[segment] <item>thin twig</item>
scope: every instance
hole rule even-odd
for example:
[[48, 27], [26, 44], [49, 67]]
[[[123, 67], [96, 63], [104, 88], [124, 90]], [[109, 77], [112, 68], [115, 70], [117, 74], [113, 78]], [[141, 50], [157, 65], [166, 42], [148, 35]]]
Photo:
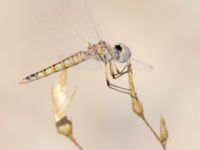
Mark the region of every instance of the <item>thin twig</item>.
[[141, 117], [142, 121], [143, 120], [146, 125], [150, 130], [159, 142], [164, 150], [166, 150], [166, 146], [161, 142], [159, 137], [157, 133], [155, 131], [151, 126], [148, 121], [147, 121], [145, 117]]
[[84, 150], [83, 149], [75, 139], [74, 137], [70, 137], [70, 139], [80, 150]]
[[161, 137], [158, 135], [149, 123], [145, 117], [144, 113], [144, 109], [142, 104], [139, 100], [136, 93], [134, 85], [133, 76], [131, 65], [132, 64], [128, 63], [128, 76], [129, 86], [131, 94], [130, 94], [132, 102], [132, 108], [134, 113], [143, 120], [147, 127], [148, 127], [155, 137], [159, 142], [161, 145], [163, 149], [164, 150], [166, 150], [166, 143], [168, 136], [168, 134], [164, 119], [165, 118], [161, 118], [164, 120], [163, 121], [161, 124], [162, 127], [160, 132], [162, 131]]

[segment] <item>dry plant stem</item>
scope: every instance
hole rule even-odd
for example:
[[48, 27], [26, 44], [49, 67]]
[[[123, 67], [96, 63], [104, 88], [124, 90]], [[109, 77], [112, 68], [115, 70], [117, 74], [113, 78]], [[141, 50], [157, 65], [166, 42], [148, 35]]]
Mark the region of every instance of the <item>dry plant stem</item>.
[[83, 149], [78, 143], [75, 139], [75, 138], [71, 136], [71, 137], [68, 138], [81, 150], [83, 150]]
[[166, 150], [166, 146], [161, 142], [159, 136], [158, 135], [148, 122], [145, 117], [141, 117], [142, 121], [143, 120], [146, 125], [150, 130], [159, 142], [161, 145], [163, 149], [164, 150]]
[[52, 94], [53, 104], [54, 114], [56, 125], [56, 126], [58, 133], [66, 137], [72, 141], [80, 150], [84, 150], [83, 149], [78, 143], [73, 136], [73, 127], [72, 123], [68, 118], [66, 112], [65, 114], [65, 109], [68, 107], [76, 92], [76, 88], [73, 93], [69, 98], [68, 96], [66, 92], [67, 92], [66, 79], [67, 81], [66, 70], [65, 70], [61, 72], [57, 80], [57, 81], [52, 90]]
[[146, 125], [150, 130], [159, 142], [161, 145], [163, 149], [164, 150], [166, 150], [166, 145], [163, 143], [162, 142], [159, 136], [152, 127], [147, 120], [144, 115], [144, 110], [142, 105], [139, 100], [135, 91], [135, 89], [133, 79], [133, 75], [131, 65], [129, 62], [128, 67], [129, 72], [128, 74], [129, 86], [131, 94], [132, 102], [133, 111], [143, 120]]

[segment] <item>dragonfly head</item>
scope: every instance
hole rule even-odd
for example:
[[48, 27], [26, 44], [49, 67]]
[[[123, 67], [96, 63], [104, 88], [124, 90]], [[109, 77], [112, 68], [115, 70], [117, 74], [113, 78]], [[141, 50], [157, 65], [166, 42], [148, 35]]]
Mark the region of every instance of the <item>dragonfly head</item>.
[[113, 49], [113, 51], [116, 57], [116, 60], [121, 63], [125, 63], [126, 62], [130, 59], [131, 55], [131, 52], [129, 48], [125, 45], [121, 43], [120, 44], [116, 44]]

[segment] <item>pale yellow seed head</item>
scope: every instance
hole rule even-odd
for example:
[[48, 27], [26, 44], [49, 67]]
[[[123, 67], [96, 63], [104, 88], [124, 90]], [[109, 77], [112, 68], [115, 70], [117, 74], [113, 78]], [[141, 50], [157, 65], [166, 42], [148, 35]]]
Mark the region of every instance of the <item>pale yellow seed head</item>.
[[131, 66], [129, 64], [129, 69], [128, 67], [129, 71], [128, 76], [129, 86], [131, 94], [132, 106], [133, 111], [139, 116], [142, 117], [144, 117], [144, 112], [143, 107], [139, 100], [138, 101], [137, 96], [135, 90], [133, 79], [131, 70]]
[[70, 97], [68, 97], [66, 92], [67, 87], [66, 86], [66, 70], [65, 70], [63, 71], [62, 71], [57, 80], [57, 81], [52, 90], [52, 95], [54, 112], [54, 116], [56, 124], [56, 126], [58, 133], [68, 138], [81, 150], [83, 150], [81, 146], [77, 143], [73, 136], [73, 128], [72, 124], [70, 120], [68, 120], [66, 115], [65, 110], [69, 105], [69, 104], [73, 98], [76, 92], [77, 88], [74, 91]]
[[132, 98], [132, 108], [135, 113], [139, 116], [143, 118], [144, 116], [144, 112], [142, 104], [136, 99], [133, 97]]
[[66, 71], [62, 71], [57, 80], [56, 83], [53, 88], [52, 91], [53, 104], [54, 110], [57, 115], [58, 116], [59, 116], [58, 113], [60, 112], [64, 112], [65, 109], [69, 104], [71, 100], [72, 99], [67, 96], [66, 78]]
[[161, 115], [160, 122], [160, 141], [165, 145], [167, 141], [168, 137], [168, 132], [165, 120]]

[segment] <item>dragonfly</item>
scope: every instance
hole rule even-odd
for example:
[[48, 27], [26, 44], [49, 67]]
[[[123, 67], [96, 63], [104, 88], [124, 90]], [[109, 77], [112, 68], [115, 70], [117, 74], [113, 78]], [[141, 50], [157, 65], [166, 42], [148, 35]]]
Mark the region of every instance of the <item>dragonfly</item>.
[[[107, 41], [103, 40], [102, 34], [98, 28], [97, 24], [91, 14], [87, 3], [86, 0], [78, 0], [80, 1], [77, 1], [82, 3], [84, 8], [87, 21], [92, 29], [95, 37], [97, 40], [94, 42], [88, 42], [86, 48], [86, 50], [79, 51], [71, 55], [64, 59], [60, 60], [60, 61], [41, 70], [31, 74], [27, 76], [22, 80], [21, 79], [20, 84], [24, 84], [41, 79], [55, 73], [65, 69], [71, 68], [88, 60], [94, 58], [98, 61], [103, 63], [104, 64], [105, 72], [105, 78], [106, 84], [109, 88], [125, 94], [130, 94], [130, 90], [127, 88], [122, 87], [119, 85], [112, 84], [110, 80], [110, 75], [113, 79], [117, 79], [132, 70], [129, 70], [127, 66], [131, 64], [132, 56], [131, 50], [129, 47], [122, 43], [118, 43], [114, 45], [112, 45]], [[136, 62], [141, 64], [147, 68], [152, 69], [152, 66], [142, 62], [136, 60]], [[84, 41], [86, 40], [77, 32], [74, 32], [76, 36], [77, 36]], [[123, 66], [120, 70], [118, 66], [120, 64]], [[49, 2], [54, 1], [52, 0], [46, 0], [49, 4]], [[38, 5], [41, 5], [40, 4], [39, 0], [34, 1], [38, 1]], [[71, 12], [67, 14], [71, 17]], [[63, 19], [62, 17], [59, 21]], [[75, 19], [73, 18], [74, 23]], [[41, 0], [44, 2], [45, 0]], [[53, 6], [54, 8], [54, 3]]]

